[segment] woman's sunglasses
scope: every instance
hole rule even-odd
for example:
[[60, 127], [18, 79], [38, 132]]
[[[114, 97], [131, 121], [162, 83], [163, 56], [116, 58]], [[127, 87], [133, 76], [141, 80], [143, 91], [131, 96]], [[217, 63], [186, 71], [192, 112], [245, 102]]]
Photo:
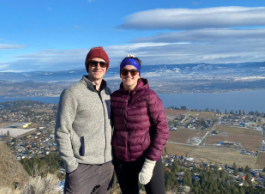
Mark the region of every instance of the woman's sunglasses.
[[136, 76], [138, 72], [138, 70], [134, 69], [130, 70], [126, 69], [123, 69], [122, 68], [121, 73], [123, 76], [127, 76], [130, 71], [131, 76]]
[[107, 66], [107, 62], [99, 61], [90, 60], [89, 63], [91, 67], [96, 67], [97, 65], [98, 64], [99, 64], [101, 68], [106, 68]]

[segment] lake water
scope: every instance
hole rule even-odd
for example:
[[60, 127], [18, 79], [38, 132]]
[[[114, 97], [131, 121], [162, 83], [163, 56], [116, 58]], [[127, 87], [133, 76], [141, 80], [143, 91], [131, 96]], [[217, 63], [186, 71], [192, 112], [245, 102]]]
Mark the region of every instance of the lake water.
[[[223, 112], [225, 109], [230, 110], [237, 110], [241, 109], [246, 111], [246, 113], [249, 111], [254, 111], [265, 112], [265, 90], [260, 90], [258, 91], [245, 91], [237, 92], [215, 93], [197, 93], [175, 94], [159, 94], [159, 96], [163, 102], [165, 108], [172, 106], [177, 106], [179, 109], [181, 105], [187, 106], [188, 109], [200, 109], [205, 110], [205, 108], [214, 109], [218, 109]], [[30, 97], [8, 98], [0, 97], [0, 102], [9, 101], [22, 100], [26, 100], [39, 101], [47, 103], [58, 103], [60, 97]]]

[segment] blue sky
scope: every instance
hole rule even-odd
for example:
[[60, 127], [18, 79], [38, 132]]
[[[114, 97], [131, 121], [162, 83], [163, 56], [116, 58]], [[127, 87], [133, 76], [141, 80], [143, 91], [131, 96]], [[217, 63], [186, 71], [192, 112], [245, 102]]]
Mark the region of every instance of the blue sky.
[[111, 0], [28, 0], [24, 1], [14, 0], [0, 0], [0, 71], [24, 72], [31, 71], [56, 71], [78, 69], [84, 68], [84, 59], [90, 48], [96, 46], [103, 46], [109, 55], [111, 67], [117, 66], [122, 59], [129, 53], [134, 54], [143, 60], [143, 65], [162, 64], [207, 63], [236, 63], [265, 61], [265, 11], [264, 2], [260, 0], [251, 1], [243, 0], [215, 0], [187, 1], [165, 0], [161, 1], [155, 0]]

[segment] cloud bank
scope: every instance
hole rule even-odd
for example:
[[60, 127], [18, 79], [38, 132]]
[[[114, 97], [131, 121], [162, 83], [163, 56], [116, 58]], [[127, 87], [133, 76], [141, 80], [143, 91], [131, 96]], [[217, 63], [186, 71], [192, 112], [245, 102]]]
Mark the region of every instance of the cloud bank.
[[23, 48], [26, 46], [24, 45], [18, 45], [4, 44], [0, 44], [0, 49], [16, 49]]
[[162, 42], [166, 43], [171, 42], [169, 43], [176, 42], [230, 42], [228, 43], [244, 41], [243, 42], [249, 41], [248, 42], [260, 41], [264, 41], [265, 39], [265, 29], [201, 29], [199, 30], [194, 30], [184, 31], [169, 33], [162, 33], [154, 36], [148, 37], [142, 37], [134, 39], [132, 42], [158, 42], [162, 43]]
[[[151, 36], [135, 38], [126, 44], [120, 45], [110, 45], [104, 47], [110, 58], [110, 67], [118, 66], [123, 58], [128, 54], [133, 54], [140, 58], [144, 65], [167, 64], [207, 63], [218, 64], [233, 63], [256, 62], [265, 61], [265, 28], [261, 26], [265, 24], [265, 7], [248, 8], [246, 7], [219, 7], [215, 8], [195, 9], [160, 9], [138, 12], [128, 16], [125, 23], [118, 27], [125, 29], [146, 30], [165, 30], [170, 29], [175, 31], [168, 33], [160, 33]], [[84, 63], [86, 55], [90, 48], [83, 49], [48, 49], [29, 54], [24, 54], [13, 56], [14, 60], [0, 63], [0, 71], [53, 71], [79, 69], [85, 68]], [[12, 45], [0, 44], [0, 49], [9, 49], [22, 48], [24, 45]], [[259, 28], [251, 28], [254, 26], [259, 26]], [[238, 28], [238, 26], [244, 26], [244, 28]], [[130, 31], [125, 32], [130, 34]]]
[[158, 9], [138, 12], [130, 15], [125, 18], [125, 23], [119, 26], [119, 28], [126, 29], [147, 30], [158, 29], [181, 30], [190, 29], [213, 28], [220, 28], [240, 26], [265, 26], [265, 7], [256, 7], [252, 8], [248, 7], [214, 7], [216, 8], [193, 9]]

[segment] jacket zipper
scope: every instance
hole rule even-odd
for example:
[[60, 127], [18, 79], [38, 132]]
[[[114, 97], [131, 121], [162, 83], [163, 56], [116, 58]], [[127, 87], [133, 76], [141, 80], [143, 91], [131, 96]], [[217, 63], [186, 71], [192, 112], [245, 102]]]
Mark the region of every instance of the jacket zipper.
[[101, 94], [101, 90], [100, 92], [98, 91], [97, 90], [98, 93], [102, 104], [104, 117], [104, 133], [105, 141], [104, 156], [104, 163], [106, 163], [106, 144], [107, 140], [106, 135], [106, 120], [105, 116], [106, 118], [105, 113], [105, 109], [102, 98]]
[[[130, 131], [128, 129], [128, 122], [127, 122], [126, 123], [126, 128], [128, 132], [128, 137], [127, 150], [127, 154], [129, 161], [131, 161], [129, 147], [130, 133]], [[127, 104], [125, 111], [125, 113], [126, 119], [125, 117], [126, 121], [127, 121], [127, 117], [128, 117], [127, 109], [129, 105], [129, 101], [131, 96], [131, 94], [129, 91], [129, 96]]]

